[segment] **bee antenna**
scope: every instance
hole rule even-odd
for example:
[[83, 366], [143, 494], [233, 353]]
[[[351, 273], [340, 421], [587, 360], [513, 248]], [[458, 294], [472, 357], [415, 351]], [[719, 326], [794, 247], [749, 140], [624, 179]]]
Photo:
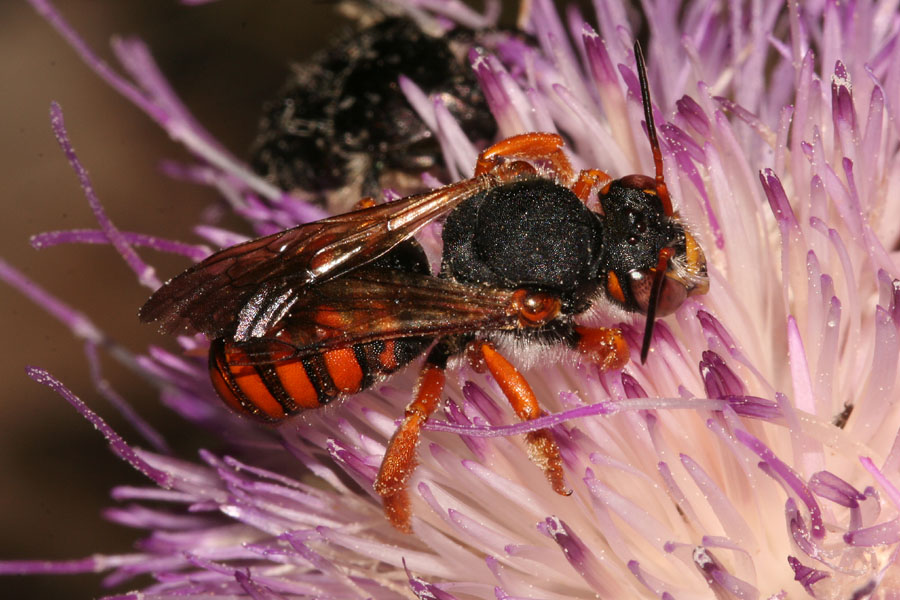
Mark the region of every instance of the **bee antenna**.
[[672, 216], [674, 212], [666, 184], [664, 180], [662, 155], [653, 118], [647, 73], [640, 43], [635, 40], [634, 50], [645, 117], [655, 165], [656, 175], [656, 190], [666, 216]]
[[645, 328], [641, 351], [641, 364], [645, 363], [649, 350], [655, 323], [655, 314], [669, 261], [674, 254], [674, 249], [666, 247], [660, 250], [657, 265], [654, 271], [654, 276], [648, 305]]

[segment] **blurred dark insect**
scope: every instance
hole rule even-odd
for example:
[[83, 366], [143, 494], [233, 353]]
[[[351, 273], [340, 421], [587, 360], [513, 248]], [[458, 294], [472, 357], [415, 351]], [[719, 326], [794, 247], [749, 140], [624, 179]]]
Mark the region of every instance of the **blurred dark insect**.
[[458, 27], [438, 37], [426, 32], [414, 21], [401, 17], [388, 17], [345, 36], [307, 62], [296, 66], [278, 98], [266, 104], [252, 152], [253, 169], [285, 190], [299, 189], [311, 194], [334, 213], [345, 212], [364, 196], [379, 197], [384, 188], [391, 188], [404, 195], [424, 189], [420, 176], [425, 170], [440, 178], [445, 174], [438, 141], [409, 104], [397, 80], [404, 74], [427, 94], [439, 96], [472, 140], [484, 146], [495, 138], [496, 126], [466, 57], [479, 35], [474, 31]]

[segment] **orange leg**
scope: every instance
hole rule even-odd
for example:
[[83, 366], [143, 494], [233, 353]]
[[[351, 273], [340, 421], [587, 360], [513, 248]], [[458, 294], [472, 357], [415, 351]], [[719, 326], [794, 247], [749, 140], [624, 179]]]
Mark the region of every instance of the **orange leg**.
[[[533, 391], [525, 378], [501, 355], [488, 342], [476, 341], [468, 354], [469, 358], [478, 357], [484, 360], [475, 366], [486, 366], [501, 388], [517, 415], [524, 420], [532, 420], [543, 414]], [[569, 495], [573, 492], [565, 486], [563, 468], [559, 448], [549, 429], [542, 429], [526, 434], [526, 442], [530, 459], [543, 470], [554, 491], [562, 495]]]
[[605, 195], [608, 189], [608, 186], [612, 179], [607, 173], [597, 169], [581, 170], [577, 180], [572, 189], [575, 194], [583, 203], [587, 204], [591, 190], [602, 184], [602, 188], [601, 193]]
[[439, 405], [445, 379], [444, 371], [448, 354], [446, 345], [439, 342], [429, 355], [421, 370], [415, 390], [414, 398], [406, 408], [403, 421], [394, 434], [389, 443], [374, 484], [375, 491], [381, 496], [385, 513], [389, 521], [399, 530], [405, 533], [412, 533], [411, 523], [410, 500], [407, 487], [408, 482], [416, 466], [416, 451], [422, 426]]
[[621, 369], [628, 363], [630, 352], [621, 330], [613, 328], [575, 326], [575, 331], [577, 335], [576, 349], [584, 354], [596, 363], [603, 371]]
[[574, 176], [574, 171], [569, 160], [562, 150], [564, 143], [560, 135], [545, 133], [530, 133], [511, 137], [494, 144], [480, 153], [475, 170], [476, 176], [488, 173], [496, 167], [502, 158], [513, 159], [546, 160], [550, 163], [551, 168], [562, 181], [566, 183], [570, 182]]

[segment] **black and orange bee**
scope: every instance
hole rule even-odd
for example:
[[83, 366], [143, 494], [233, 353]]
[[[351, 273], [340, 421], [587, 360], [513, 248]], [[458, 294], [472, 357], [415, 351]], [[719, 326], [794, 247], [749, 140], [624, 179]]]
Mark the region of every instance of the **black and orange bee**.
[[[413, 471], [420, 428], [439, 405], [448, 358], [465, 354], [476, 368], [489, 370], [521, 419], [536, 419], [542, 411], [526, 380], [496, 349], [508, 339], [539, 344], [565, 344], [610, 370], [627, 364], [629, 350], [620, 329], [582, 326], [575, 320], [601, 301], [648, 315], [640, 358], [646, 359], [655, 318], [672, 312], [691, 294], [705, 293], [708, 286], [704, 253], [673, 210], [663, 176], [662, 158], [653, 123], [645, 68], [637, 44], [635, 51], [656, 176], [631, 175], [615, 180], [597, 169], [574, 173], [558, 134], [532, 133], [506, 139], [481, 152], [472, 178], [425, 193], [314, 222], [221, 250], [168, 282], [152, 296], [139, 312], [143, 322], [160, 321], [169, 332], [186, 325], [213, 338], [208, 365], [216, 392], [234, 410], [272, 422], [362, 391], [427, 351], [414, 396], [386, 452], [375, 485], [390, 522], [403, 531], [411, 530], [407, 483]], [[555, 491], [568, 495], [558, 447], [549, 430], [538, 430], [525, 437], [531, 457], [544, 471]], [[441, 273], [435, 276], [414, 234], [437, 219], [444, 219]], [[591, 211], [586, 205], [596, 189], [601, 211]]]

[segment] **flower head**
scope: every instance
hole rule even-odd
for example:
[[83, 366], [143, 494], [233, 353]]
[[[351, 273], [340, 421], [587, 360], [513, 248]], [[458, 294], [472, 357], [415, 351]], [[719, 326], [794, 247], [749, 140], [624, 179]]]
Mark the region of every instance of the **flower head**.
[[[258, 597], [418, 598], [888, 598], [900, 593], [896, 556], [900, 543], [900, 409], [894, 401], [900, 340], [900, 271], [895, 263], [900, 233], [896, 112], [897, 17], [890, 2], [784, 4], [774, 1], [724, 7], [708, 2], [661, 3], [645, 17], [651, 39], [645, 47], [669, 190], [706, 253], [711, 283], [708, 296], [690, 298], [677, 313], [658, 324], [648, 362], [609, 373], [589, 364], [540, 360], [527, 376], [550, 415], [518, 425], [493, 381], [463, 366], [451, 372], [443, 420], [430, 421], [414, 479], [414, 535], [402, 535], [385, 522], [372, 488], [386, 444], [414, 383], [405, 372], [335, 408], [315, 411], [266, 431], [219, 408], [200, 360], [155, 349], [133, 363], [163, 383], [163, 400], [184, 417], [232, 441], [243, 458], [203, 452], [198, 463], [128, 444], [48, 373], [34, 369], [31, 376], [59, 391], [103, 432], [116, 452], [151, 478], [153, 487], [114, 489], [114, 498], [135, 502], [108, 513], [117, 522], [152, 530], [136, 554], [85, 560], [84, 569], [111, 569], [109, 584], [152, 572], [158, 581], [139, 595], [154, 598], [211, 594]], [[614, 176], [652, 172], [631, 48], [635, 32], [621, 3], [598, 1], [596, 20], [571, 10], [562, 18], [548, 0], [534, 0], [524, 22], [531, 37], [509, 36], [492, 54], [472, 51], [472, 64], [503, 137], [530, 131], [558, 131], [567, 137], [575, 168], [601, 167]], [[198, 127], [169, 91], [141, 45], [131, 41], [116, 48], [135, 85], [108, 71], [101, 72], [202, 160], [178, 174], [215, 183], [262, 232], [311, 218], [315, 211], [254, 177]], [[449, 173], [471, 173], [477, 152], [439, 97], [429, 98], [409, 80], [401, 82], [410, 101], [441, 142]], [[117, 230], [96, 205], [102, 232], [39, 237], [39, 243], [106, 238], [147, 283], [154, 275], [132, 249], [145, 244], [194, 256], [194, 249]], [[527, 455], [518, 434], [552, 426], [573, 496], [557, 496]], [[102, 333], [5, 267], [0, 274], [37, 298], [93, 344], [108, 343]], [[409, 3], [420, 18], [470, 18], [454, 3]], [[640, 348], [641, 322], [621, 324], [632, 349]], [[0, 571], [40, 571], [36, 563], [5, 563]], [[208, 228], [201, 231], [220, 246], [234, 238]], [[203, 339], [183, 337], [186, 351], [205, 347]], [[422, 243], [436, 242], [435, 231], [425, 230]], [[56, 128], [65, 148], [66, 136], [57, 113]]]

